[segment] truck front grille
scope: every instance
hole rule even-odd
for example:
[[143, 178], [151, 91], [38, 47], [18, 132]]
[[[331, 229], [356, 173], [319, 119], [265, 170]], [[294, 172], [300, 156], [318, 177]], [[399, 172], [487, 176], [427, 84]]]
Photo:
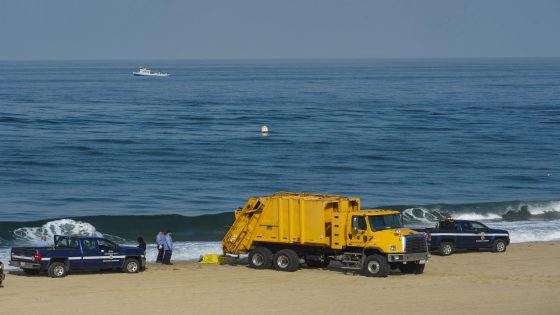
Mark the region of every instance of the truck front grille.
[[422, 236], [423, 237], [413, 236], [408, 236], [404, 239], [406, 239], [406, 253], [418, 253], [427, 252], [427, 246], [426, 239]]

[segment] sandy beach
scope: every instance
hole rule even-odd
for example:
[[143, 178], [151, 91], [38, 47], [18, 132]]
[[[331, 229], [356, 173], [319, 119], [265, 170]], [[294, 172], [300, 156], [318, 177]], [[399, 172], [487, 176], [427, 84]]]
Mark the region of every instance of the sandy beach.
[[38, 313], [43, 314], [206, 314], [349, 314], [390, 312], [394, 314], [408, 313], [423, 314], [558, 314], [560, 310], [560, 243], [512, 244], [504, 255], [487, 252], [466, 252], [447, 257], [433, 256], [423, 275], [404, 275], [394, 272], [387, 278], [371, 278], [345, 273], [334, 265], [327, 270], [302, 269], [293, 273], [253, 270], [244, 265], [203, 265], [192, 262], [179, 262], [172, 266], [149, 265], [149, 269], [139, 274], [125, 274], [114, 272], [72, 274], [62, 279], [52, 279], [45, 276], [26, 276], [19, 272], [11, 271], [7, 276], [4, 288], [0, 289], [0, 314]]

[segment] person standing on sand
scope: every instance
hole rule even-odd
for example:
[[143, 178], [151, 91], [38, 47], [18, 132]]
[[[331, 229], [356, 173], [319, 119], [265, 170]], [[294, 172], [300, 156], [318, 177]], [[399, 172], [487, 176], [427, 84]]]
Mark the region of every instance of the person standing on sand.
[[171, 259], [173, 248], [172, 232], [168, 230], [166, 233], [164, 241], [164, 251], [163, 264], [170, 265], [172, 265], [171, 260]]
[[165, 236], [163, 231], [161, 231], [157, 234], [156, 239], [156, 241], [158, 252], [156, 263], [162, 263], [164, 254], [164, 248]]
[[146, 244], [143, 238], [144, 237], [139, 236], [137, 239], [138, 245], [139, 248], [143, 249], [144, 252], [144, 256], [146, 252]]

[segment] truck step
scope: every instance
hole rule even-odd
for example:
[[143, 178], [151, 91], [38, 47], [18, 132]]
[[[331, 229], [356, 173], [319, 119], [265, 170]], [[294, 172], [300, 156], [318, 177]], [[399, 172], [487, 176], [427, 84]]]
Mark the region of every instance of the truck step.
[[346, 266], [342, 266], [341, 269], [350, 270], [359, 270], [362, 268], [360, 267], [354, 267]]

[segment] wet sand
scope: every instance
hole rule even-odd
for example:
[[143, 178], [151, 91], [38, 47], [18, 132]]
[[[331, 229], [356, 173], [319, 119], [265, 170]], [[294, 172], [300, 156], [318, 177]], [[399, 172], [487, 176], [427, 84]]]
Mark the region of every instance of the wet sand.
[[457, 253], [449, 257], [432, 256], [423, 275], [405, 275], [395, 272], [386, 278], [369, 278], [344, 272], [336, 267], [320, 270], [304, 268], [293, 273], [278, 272], [271, 270], [253, 270], [244, 265], [203, 265], [192, 262], [177, 263], [172, 266], [150, 265], [147, 271], [137, 274], [126, 274], [115, 272], [73, 274], [61, 279], [52, 279], [45, 276], [28, 276], [12, 271], [7, 275], [4, 288], [0, 288], [0, 314], [245, 314], [371, 314], [385, 312], [393, 314], [530, 314], [560, 314], [560, 243], [529, 243], [511, 245], [506, 253], [474, 252]]

